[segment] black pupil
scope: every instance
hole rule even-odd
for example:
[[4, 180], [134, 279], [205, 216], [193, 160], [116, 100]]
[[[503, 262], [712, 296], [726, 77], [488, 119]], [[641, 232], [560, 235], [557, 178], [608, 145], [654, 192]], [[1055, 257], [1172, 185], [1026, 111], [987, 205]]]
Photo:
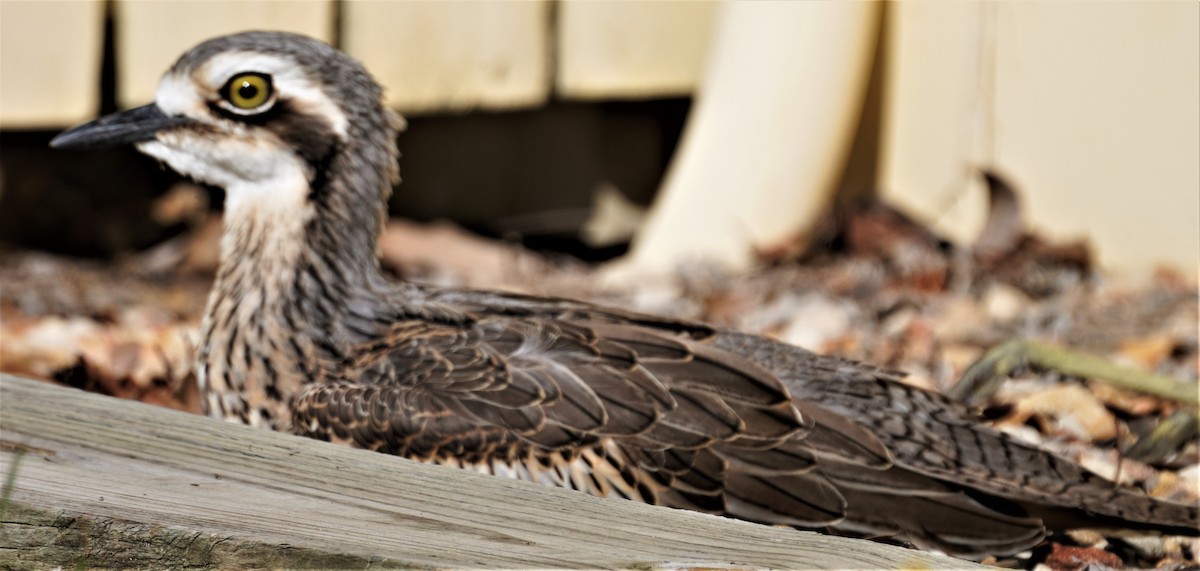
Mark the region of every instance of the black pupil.
[[249, 81], [243, 81], [238, 90], [238, 94], [241, 98], [249, 100], [254, 98], [258, 93], [258, 88], [250, 83]]

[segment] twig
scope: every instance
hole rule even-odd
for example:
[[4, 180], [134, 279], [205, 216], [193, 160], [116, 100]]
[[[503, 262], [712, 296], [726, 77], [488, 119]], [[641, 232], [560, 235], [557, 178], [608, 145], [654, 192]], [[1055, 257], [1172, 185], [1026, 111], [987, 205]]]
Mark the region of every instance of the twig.
[[1199, 403], [1197, 386], [1171, 377], [1121, 366], [1096, 356], [1066, 349], [1038, 341], [1014, 339], [990, 350], [967, 370], [959, 381], [949, 392], [950, 396], [969, 405], [977, 405], [996, 391], [1001, 383], [1015, 370], [1026, 365], [1060, 372], [1068, 375], [1101, 380], [1114, 386], [1164, 398], [1195, 407]]

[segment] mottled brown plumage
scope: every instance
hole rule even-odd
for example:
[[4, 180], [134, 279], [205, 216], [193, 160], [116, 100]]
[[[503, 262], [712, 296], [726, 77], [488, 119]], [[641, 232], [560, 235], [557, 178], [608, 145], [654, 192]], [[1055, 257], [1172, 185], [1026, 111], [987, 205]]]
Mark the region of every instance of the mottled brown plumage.
[[[198, 368], [206, 407], [214, 416], [409, 457], [587, 491], [752, 520], [871, 537], [890, 537], [964, 556], [1011, 553], [1039, 543], [1049, 527], [1113, 527], [1195, 534], [1196, 507], [1156, 501], [979, 424], [964, 408], [940, 396], [902, 384], [896, 372], [829, 357], [761, 337], [572, 301], [390, 282], [381, 275], [375, 254], [386, 198], [396, 177], [396, 119], [380, 104], [380, 90], [360, 64], [322, 43], [286, 33], [248, 33], [208, 40], [182, 57], [162, 81], [156, 104], [67, 132], [56, 141], [61, 147], [131, 142], [186, 174], [228, 189], [221, 268], [205, 314]], [[246, 75], [270, 78], [266, 87]]]

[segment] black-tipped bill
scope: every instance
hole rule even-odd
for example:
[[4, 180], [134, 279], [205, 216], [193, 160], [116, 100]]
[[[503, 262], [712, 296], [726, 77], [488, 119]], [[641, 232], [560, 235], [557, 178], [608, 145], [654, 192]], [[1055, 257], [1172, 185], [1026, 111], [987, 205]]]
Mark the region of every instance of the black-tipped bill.
[[51, 140], [50, 146], [59, 149], [80, 150], [107, 147], [150, 140], [160, 131], [190, 122], [189, 118], [169, 116], [163, 113], [157, 105], [153, 104], [111, 114], [61, 133]]

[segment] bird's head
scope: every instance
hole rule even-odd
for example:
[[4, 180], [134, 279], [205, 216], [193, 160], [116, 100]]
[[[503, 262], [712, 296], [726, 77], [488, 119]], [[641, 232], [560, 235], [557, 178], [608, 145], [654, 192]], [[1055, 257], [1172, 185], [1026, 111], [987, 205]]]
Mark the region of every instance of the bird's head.
[[[374, 211], [397, 178], [395, 139], [400, 121], [381, 104], [381, 89], [359, 62], [322, 42], [295, 34], [276, 32], [248, 32], [211, 39], [186, 52], [163, 76], [152, 104], [103, 117], [60, 134], [50, 144], [56, 148], [83, 149], [130, 143], [189, 177], [225, 188], [230, 203], [246, 202], [292, 207], [334, 192], [358, 192]], [[358, 180], [330, 181], [332, 173], [339, 170], [346, 175], [353, 174]]]

